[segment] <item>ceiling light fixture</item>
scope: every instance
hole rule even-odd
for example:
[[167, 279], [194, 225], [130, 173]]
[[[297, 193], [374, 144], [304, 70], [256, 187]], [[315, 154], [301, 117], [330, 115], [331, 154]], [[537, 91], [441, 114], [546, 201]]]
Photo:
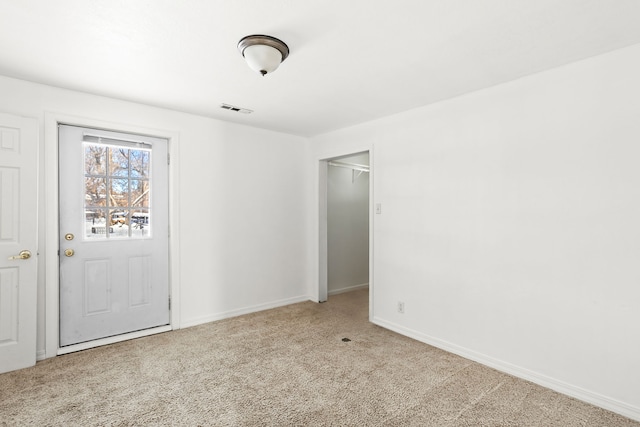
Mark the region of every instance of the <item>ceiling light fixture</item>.
[[241, 39], [238, 43], [238, 49], [248, 63], [249, 67], [263, 76], [276, 70], [280, 64], [289, 56], [289, 49], [287, 45], [279, 39], [265, 35], [250, 35]]

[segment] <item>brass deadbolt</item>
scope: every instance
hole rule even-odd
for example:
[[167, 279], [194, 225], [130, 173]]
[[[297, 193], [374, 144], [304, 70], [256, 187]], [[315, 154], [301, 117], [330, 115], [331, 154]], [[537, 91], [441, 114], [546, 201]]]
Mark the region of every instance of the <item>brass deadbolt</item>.
[[70, 241], [74, 239], [74, 235], [70, 233], [69, 233], [65, 235], [65, 239], [68, 241]]

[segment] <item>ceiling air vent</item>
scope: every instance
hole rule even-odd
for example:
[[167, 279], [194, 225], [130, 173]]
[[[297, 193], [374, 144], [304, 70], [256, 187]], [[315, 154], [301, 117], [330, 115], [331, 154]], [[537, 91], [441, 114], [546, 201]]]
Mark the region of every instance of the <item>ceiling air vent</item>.
[[226, 104], [225, 105], [224, 103], [220, 105], [220, 108], [231, 111], [245, 114], [249, 114], [253, 112], [253, 110], [237, 107], [232, 105]]

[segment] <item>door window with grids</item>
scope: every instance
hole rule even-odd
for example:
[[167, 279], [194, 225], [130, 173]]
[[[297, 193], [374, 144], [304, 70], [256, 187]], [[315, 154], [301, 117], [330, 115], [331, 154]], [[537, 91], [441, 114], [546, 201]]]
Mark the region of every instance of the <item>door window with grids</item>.
[[84, 184], [85, 240], [98, 240], [112, 238], [150, 238], [152, 228], [150, 190], [151, 151], [147, 144], [135, 143], [128, 144], [123, 141], [111, 141], [106, 138], [85, 136], [83, 144], [84, 154]]

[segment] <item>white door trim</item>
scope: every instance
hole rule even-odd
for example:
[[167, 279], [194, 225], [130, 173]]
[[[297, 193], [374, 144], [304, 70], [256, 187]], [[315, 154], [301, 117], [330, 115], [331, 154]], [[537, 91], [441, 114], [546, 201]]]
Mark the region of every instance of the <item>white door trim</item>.
[[315, 188], [317, 189], [315, 202], [314, 222], [313, 247], [316, 251], [313, 258], [314, 276], [314, 285], [312, 300], [319, 302], [325, 302], [328, 296], [327, 263], [327, 175], [328, 161], [335, 158], [348, 156], [368, 152], [370, 165], [369, 184], [369, 316], [370, 322], [374, 317], [374, 298], [375, 294], [374, 279], [374, 173], [374, 147], [372, 145], [358, 149], [345, 149], [314, 156], [313, 160], [314, 164]]
[[[179, 192], [177, 191], [179, 175], [179, 132], [143, 127], [129, 124], [108, 122], [100, 120], [54, 112], [45, 112], [44, 129], [45, 154], [44, 158], [45, 192], [45, 344], [45, 358], [61, 355], [59, 343], [59, 278], [58, 233], [59, 216], [58, 211], [58, 124], [61, 123], [85, 127], [148, 135], [167, 139], [169, 153], [171, 160], [169, 167], [169, 225], [170, 229], [169, 244], [169, 281], [171, 300], [171, 308], [170, 329], [180, 329], [180, 295], [179, 264], [180, 246], [178, 229], [179, 223]], [[120, 340], [137, 337], [133, 333], [120, 336]], [[166, 331], [166, 327], [147, 330], [153, 333]], [[97, 340], [94, 345], [106, 344]]]

